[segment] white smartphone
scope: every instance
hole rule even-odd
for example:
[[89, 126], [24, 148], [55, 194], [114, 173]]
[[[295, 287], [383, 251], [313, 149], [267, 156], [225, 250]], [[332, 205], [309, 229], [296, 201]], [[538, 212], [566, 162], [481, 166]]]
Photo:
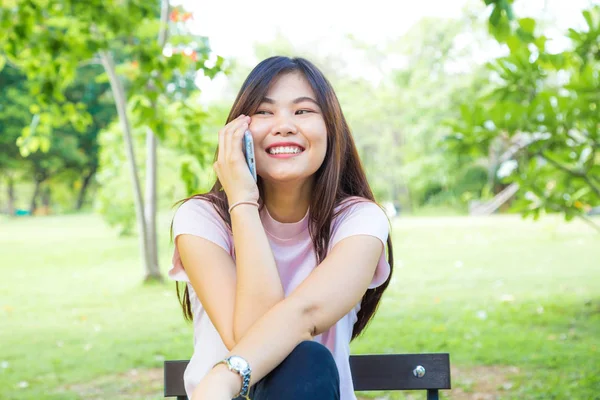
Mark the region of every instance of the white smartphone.
[[244, 134], [243, 143], [243, 149], [247, 164], [253, 177], [255, 181], [257, 181], [256, 164], [253, 139], [251, 132], [247, 129]]

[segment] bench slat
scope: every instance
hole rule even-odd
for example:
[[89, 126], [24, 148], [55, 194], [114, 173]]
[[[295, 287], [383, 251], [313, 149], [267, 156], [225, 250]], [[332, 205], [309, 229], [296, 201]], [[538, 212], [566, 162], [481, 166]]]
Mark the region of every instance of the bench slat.
[[[437, 389], [451, 389], [451, 383], [449, 354], [443, 353], [435, 354], [400, 354], [378, 355], [351, 355], [350, 364], [354, 385], [356, 391], [388, 390], [414, 390]], [[184, 371], [188, 364], [188, 360], [164, 361], [164, 397], [170, 397], [185, 396], [183, 377]], [[421, 378], [417, 378], [412, 371], [419, 365], [425, 368], [425, 375]]]
[[164, 361], [164, 397], [171, 397], [184, 396], [186, 395], [183, 378], [184, 372], [189, 362], [188, 360], [178, 360], [174, 361]]
[[[450, 363], [448, 354], [392, 354], [388, 355], [354, 355], [350, 357], [350, 363], [355, 391], [388, 390], [412, 390], [435, 389], [450, 389]], [[425, 375], [419, 379], [413, 374], [413, 370], [419, 365], [425, 368]]]

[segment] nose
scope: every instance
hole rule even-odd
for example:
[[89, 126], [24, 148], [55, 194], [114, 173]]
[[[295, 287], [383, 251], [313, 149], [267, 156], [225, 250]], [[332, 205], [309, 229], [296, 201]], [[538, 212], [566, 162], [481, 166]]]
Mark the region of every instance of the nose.
[[291, 117], [284, 115], [280, 115], [276, 121], [274, 125], [272, 130], [272, 134], [276, 135], [287, 136], [291, 134], [297, 134], [297, 128], [293, 121], [292, 121]]

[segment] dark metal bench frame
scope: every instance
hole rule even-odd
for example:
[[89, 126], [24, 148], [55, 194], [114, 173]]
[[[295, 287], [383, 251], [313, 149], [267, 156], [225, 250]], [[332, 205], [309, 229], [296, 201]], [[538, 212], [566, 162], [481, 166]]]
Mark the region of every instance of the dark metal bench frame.
[[[427, 390], [427, 400], [439, 400], [439, 390], [451, 389], [450, 363], [449, 354], [445, 353], [437, 354], [401, 354], [379, 355], [351, 355], [350, 364], [355, 391], [373, 391], [377, 390], [390, 391], [413, 390]], [[179, 400], [187, 400], [184, 386], [183, 375], [189, 361], [164, 361], [164, 397], [175, 397]]]

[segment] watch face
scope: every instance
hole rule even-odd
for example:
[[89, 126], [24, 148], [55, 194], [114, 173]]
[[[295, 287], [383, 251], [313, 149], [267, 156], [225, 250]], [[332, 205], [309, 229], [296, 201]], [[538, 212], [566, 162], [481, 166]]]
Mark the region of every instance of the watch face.
[[248, 365], [246, 361], [242, 358], [235, 356], [230, 356], [229, 361], [230, 365], [237, 370], [243, 372], [247, 369]]

